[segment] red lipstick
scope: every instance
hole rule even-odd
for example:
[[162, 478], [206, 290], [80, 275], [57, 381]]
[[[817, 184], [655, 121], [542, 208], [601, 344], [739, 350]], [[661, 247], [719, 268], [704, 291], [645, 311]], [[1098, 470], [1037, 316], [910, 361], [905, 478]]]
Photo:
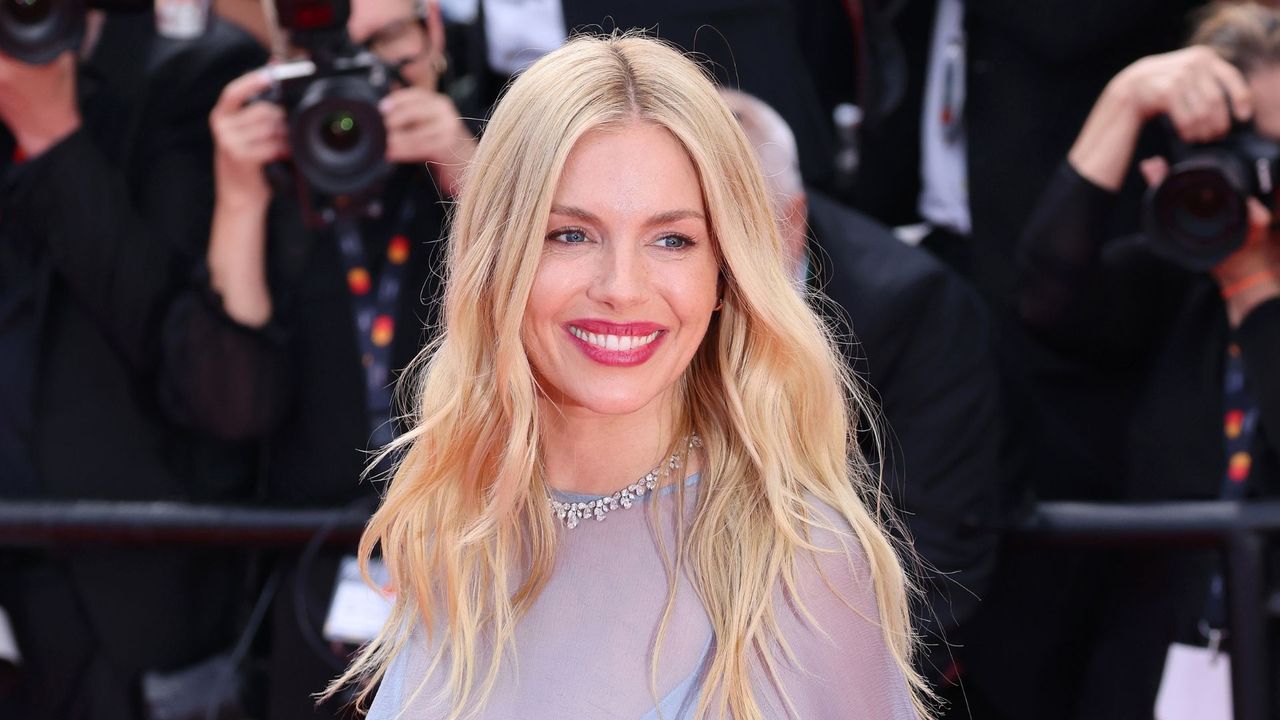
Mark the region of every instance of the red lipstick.
[[600, 364], [617, 367], [628, 367], [642, 364], [650, 358], [667, 334], [667, 328], [659, 324], [646, 322], [617, 323], [593, 319], [575, 319], [562, 326], [568, 336], [588, 358]]

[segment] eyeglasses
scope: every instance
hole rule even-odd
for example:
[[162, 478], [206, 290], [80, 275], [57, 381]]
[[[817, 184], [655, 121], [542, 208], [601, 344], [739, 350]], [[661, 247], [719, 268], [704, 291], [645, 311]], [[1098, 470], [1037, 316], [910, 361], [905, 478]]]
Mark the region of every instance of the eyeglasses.
[[417, 17], [411, 17], [391, 22], [373, 33], [362, 43], [363, 47], [388, 62], [402, 62], [411, 60], [430, 51], [430, 43], [427, 36], [425, 19]]

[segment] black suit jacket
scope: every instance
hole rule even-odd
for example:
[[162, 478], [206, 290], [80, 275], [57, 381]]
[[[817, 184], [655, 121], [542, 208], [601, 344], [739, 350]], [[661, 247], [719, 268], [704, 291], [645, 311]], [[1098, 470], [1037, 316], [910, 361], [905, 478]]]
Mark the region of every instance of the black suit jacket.
[[[641, 3], [602, 2], [598, 0], [563, 0], [562, 7], [567, 32], [610, 32], [614, 30], [645, 29], [687, 51], [696, 53], [703, 66], [723, 85], [748, 92], [776, 108], [796, 134], [802, 171], [807, 182], [825, 186], [832, 182], [834, 143], [831, 120], [823, 111], [816, 89], [805, 67], [797, 33], [795, 11], [790, 0], [653, 0]], [[486, 67], [482, 17], [463, 38], [467, 44], [460, 56], [466, 73], [479, 79], [474, 110], [486, 116], [508, 78], [494, 75]]]
[[[158, 414], [153, 382], [159, 347], [159, 321], [181, 278], [187, 253], [207, 236], [211, 198], [211, 144], [206, 117], [223, 85], [252, 64], [257, 52], [247, 36], [218, 22], [201, 41], [185, 43], [157, 39], [149, 14], [109, 16], [91, 60], [79, 74], [83, 127], [41, 155], [7, 171], [0, 218], [0, 241], [10, 248], [26, 243], [22, 269], [33, 293], [27, 317], [35, 330], [35, 343], [28, 345], [31, 390], [23, 418], [36, 486], [14, 489], [0, 475], [0, 495], [25, 494], [56, 498], [213, 500], [231, 496], [222, 468], [236, 460], [223, 448], [199, 443], [166, 425]], [[227, 644], [234, 572], [222, 559], [161, 550], [134, 551], [81, 548], [64, 552], [10, 556], [0, 574], [0, 601], [11, 614], [30, 674], [31, 712], [35, 717], [130, 717], [138, 713], [137, 680], [142, 669], [180, 667]]]
[[34, 249], [29, 259], [38, 339], [34, 352], [30, 445], [42, 495], [63, 498], [147, 499], [219, 497], [227, 491], [208, 470], [205, 452], [166, 425], [156, 411], [153, 377], [159, 361], [160, 322], [193, 257], [207, 236], [212, 205], [211, 146], [207, 116], [223, 85], [254, 62], [258, 52], [246, 35], [221, 22], [200, 42], [183, 43], [155, 38], [150, 14], [110, 16], [92, 58], [80, 74], [83, 127], [42, 155], [8, 171], [0, 230], [6, 242], [30, 244]]
[[[1106, 0], [1034, 2], [1019, 0], [975, 0], [965, 3], [967, 93], [965, 109], [972, 236], [971, 279], [980, 292], [1000, 309], [1012, 304], [1016, 283], [1014, 247], [1031, 211], [1103, 87], [1123, 66], [1144, 55], [1176, 49], [1186, 38], [1188, 9], [1204, 3], [1199, 0], [1110, 2]], [[884, 14], [887, 5], [898, 10], [888, 21], [902, 44], [907, 65], [906, 94], [898, 108], [877, 126], [867, 128], [862, 137], [862, 159], [854, 200], [857, 207], [891, 226], [918, 221], [917, 204], [920, 188], [920, 136], [923, 100], [936, 0], [911, 0], [903, 5], [878, 0], [866, 3], [866, 12]]]
[[819, 287], [848, 315], [853, 340], [843, 347], [854, 370], [866, 381], [881, 404], [887, 431], [883, 467], [890, 494], [904, 515], [916, 549], [932, 570], [926, 584], [930, 609], [944, 630], [952, 630], [974, 613], [994, 565], [1000, 431], [999, 390], [989, 345], [987, 316], [979, 298], [967, 284], [924, 251], [902, 244], [882, 225], [813, 191], [809, 194], [809, 222], [812, 232], [811, 254]]

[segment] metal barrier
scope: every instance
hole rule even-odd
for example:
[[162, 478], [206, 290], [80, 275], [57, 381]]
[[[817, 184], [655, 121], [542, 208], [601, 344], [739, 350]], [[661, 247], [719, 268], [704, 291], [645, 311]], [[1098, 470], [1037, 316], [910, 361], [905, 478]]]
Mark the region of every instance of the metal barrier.
[[[1265, 555], [1268, 536], [1280, 533], [1280, 501], [1184, 501], [1136, 504], [1061, 502], [1041, 502], [1027, 517], [1007, 530], [1017, 535], [1056, 544], [1189, 546], [1222, 548], [1226, 562], [1235, 720], [1269, 720], [1271, 695]], [[323, 529], [330, 543], [350, 543], [356, 541], [368, 515], [359, 510], [293, 510], [230, 506], [203, 506], [165, 502], [0, 502], [0, 547], [33, 547], [82, 543], [134, 545], [291, 546], [304, 544]]]

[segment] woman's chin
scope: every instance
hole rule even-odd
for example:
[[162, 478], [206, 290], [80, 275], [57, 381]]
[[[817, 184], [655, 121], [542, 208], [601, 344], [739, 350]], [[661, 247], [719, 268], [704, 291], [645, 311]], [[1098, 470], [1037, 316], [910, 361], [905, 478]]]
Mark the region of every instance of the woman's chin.
[[571, 391], [562, 396], [570, 404], [593, 414], [612, 417], [620, 417], [630, 415], [649, 408], [665, 392], [642, 391], [638, 389], [631, 391], [622, 388], [612, 387], [601, 390], [581, 390]]

